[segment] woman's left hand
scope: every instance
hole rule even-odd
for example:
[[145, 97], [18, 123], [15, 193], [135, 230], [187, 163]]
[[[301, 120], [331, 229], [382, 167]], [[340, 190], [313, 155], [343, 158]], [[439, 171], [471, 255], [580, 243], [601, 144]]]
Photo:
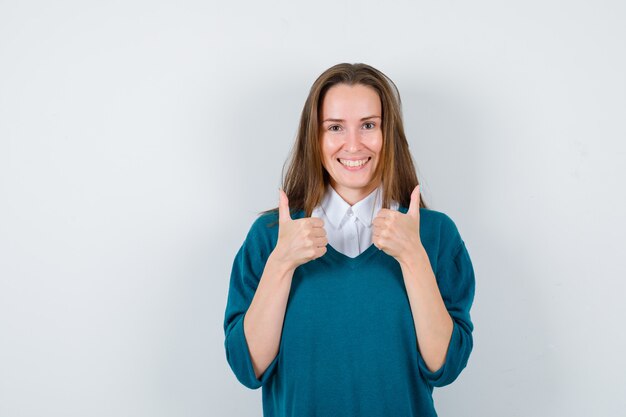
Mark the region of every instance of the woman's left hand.
[[408, 210], [406, 214], [394, 210], [386, 209], [381, 209], [373, 221], [372, 239], [375, 246], [400, 262], [407, 260], [414, 256], [422, 247], [419, 230], [420, 218], [419, 210], [420, 196], [419, 190], [420, 186], [418, 184], [412, 192]]

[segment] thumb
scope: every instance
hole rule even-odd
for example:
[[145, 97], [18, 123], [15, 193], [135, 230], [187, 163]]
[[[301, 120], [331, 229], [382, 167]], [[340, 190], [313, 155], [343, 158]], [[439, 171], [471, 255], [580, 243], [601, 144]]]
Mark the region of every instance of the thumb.
[[419, 213], [420, 197], [420, 185], [418, 184], [414, 189], [411, 195], [409, 207], [407, 213], [407, 214], [412, 216], [416, 218]]
[[290, 215], [288, 202], [288, 198], [286, 194], [283, 190], [279, 188], [279, 203], [278, 207], [279, 211], [279, 220], [280, 222], [292, 220]]

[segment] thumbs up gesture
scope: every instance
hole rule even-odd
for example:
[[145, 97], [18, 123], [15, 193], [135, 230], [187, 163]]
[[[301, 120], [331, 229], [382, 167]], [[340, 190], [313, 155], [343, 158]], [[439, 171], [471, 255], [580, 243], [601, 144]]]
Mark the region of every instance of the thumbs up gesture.
[[419, 230], [420, 220], [419, 210], [420, 196], [419, 190], [420, 186], [418, 184], [411, 194], [411, 198], [408, 210], [406, 214], [394, 210], [386, 209], [381, 209], [373, 221], [372, 239], [375, 246], [389, 255], [394, 257], [400, 262], [407, 260], [422, 246]]
[[319, 218], [312, 217], [293, 220], [290, 215], [287, 195], [283, 190], [279, 190], [279, 225], [278, 240], [273, 255], [277, 260], [286, 264], [288, 268], [293, 269], [300, 265], [322, 256], [327, 252], [326, 246], [328, 242], [323, 220]]

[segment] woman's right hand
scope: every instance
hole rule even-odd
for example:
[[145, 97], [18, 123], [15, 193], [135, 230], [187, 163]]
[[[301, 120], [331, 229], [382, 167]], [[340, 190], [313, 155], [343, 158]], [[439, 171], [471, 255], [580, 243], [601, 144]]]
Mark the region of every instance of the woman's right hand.
[[290, 215], [288, 202], [288, 198], [284, 191], [280, 188], [279, 193], [279, 223], [278, 240], [275, 248], [272, 254], [274, 259], [279, 262], [284, 263], [289, 269], [294, 269], [300, 265], [320, 257], [324, 255], [327, 251], [326, 246], [328, 242], [323, 220], [319, 218], [312, 217], [293, 220]]

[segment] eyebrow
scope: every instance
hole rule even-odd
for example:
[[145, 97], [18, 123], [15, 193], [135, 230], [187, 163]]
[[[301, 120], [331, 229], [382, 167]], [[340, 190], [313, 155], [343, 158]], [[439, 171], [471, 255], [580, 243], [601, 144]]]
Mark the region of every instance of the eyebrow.
[[[337, 119], [330, 118], [323, 120], [323, 123], [328, 122], [342, 122], [346, 121], [342, 119]], [[375, 115], [371, 115], [360, 119], [362, 121], [375, 118], [382, 119], [380, 116]]]

